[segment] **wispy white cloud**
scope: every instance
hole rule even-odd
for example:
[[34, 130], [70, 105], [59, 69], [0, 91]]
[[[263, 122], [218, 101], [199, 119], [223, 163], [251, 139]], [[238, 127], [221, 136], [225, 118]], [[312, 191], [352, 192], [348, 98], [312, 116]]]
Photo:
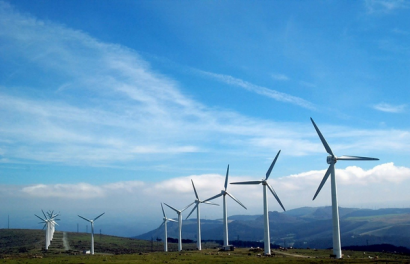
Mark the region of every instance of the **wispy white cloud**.
[[288, 75], [277, 73], [275, 74], [273, 74], [271, 75], [274, 80], [283, 81], [287, 81], [291, 79], [287, 76]]
[[410, 6], [408, 2], [404, 0], [365, 0], [365, 5], [368, 13], [389, 13], [397, 9], [409, 8]]
[[[101, 42], [84, 33], [48, 21], [44, 22], [17, 12], [1, 1], [0, 8], [0, 39], [4, 44], [0, 50], [0, 58], [5, 64], [15, 60], [20, 63], [11, 64], [14, 71], [10, 78], [24, 79], [20, 72], [29, 69], [42, 76], [40, 83], [19, 83], [15, 86], [0, 87], [0, 152], [3, 162], [33, 161], [44, 162], [56, 162], [64, 164], [84, 164], [96, 166], [113, 166], [121, 162], [152, 159], [192, 153], [230, 153], [239, 151], [259, 155], [275, 153], [279, 149], [286, 149], [285, 155], [300, 156], [323, 151], [310, 123], [287, 123], [248, 117], [236, 112], [212, 108], [192, 99], [181, 92], [178, 82], [157, 72], [135, 52], [125, 47]], [[335, 145], [334, 149], [385, 149], [387, 144], [395, 150], [407, 151], [410, 140], [405, 130], [359, 130], [344, 127], [337, 129], [343, 133], [330, 132], [326, 137], [338, 139], [339, 145]], [[201, 71], [203, 75], [279, 101], [314, 110], [316, 105], [304, 99], [259, 86], [231, 76]], [[368, 135], [364, 144], [360, 136], [364, 134]], [[347, 131], [351, 134], [349, 138], [345, 137]]]
[[404, 112], [407, 106], [407, 105], [404, 104], [400, 105], [393, 105], [385, 103], [381, 103], [374, 105], [373, 108], [380, 111], [384, 112], [393, 113], [400, 113]]
[[403, 35], [406, 36], [410, 34], [410, 32], [402, 29], [400, 28], [395, 28], [391, 31], [394, 33], [399, 35]]
[[305, 86], [310, 88], [314, 88], [317, 86], [315, 84], [308, 82], [304, 81], [300, 81], [299, 83], [300, 85]]
[[55, 184], [51, 185], [41, 184], [34, 185], [22, 188], [23, 193], [30, 197], [35, 197], [46, 198], [44, 197], [53, 198], [83, 199], [100, 197], [104, 196], [104, 192], [102, 188], [98, 186], [94, 186], [90, 184], [86, 183], [80, 183], [78, 184]]
[[314, 104], [304, 99], [274, 90], [265, 87], [259, 86], [231, 76], [203, 71], [197, 71], [204, 75], [225, 83], [231, 85], [237, 86], [243, 88], [247, 90], [276, 100], [282, 102], [290, 103], [301, 107], [313, 110], [316, 108]]

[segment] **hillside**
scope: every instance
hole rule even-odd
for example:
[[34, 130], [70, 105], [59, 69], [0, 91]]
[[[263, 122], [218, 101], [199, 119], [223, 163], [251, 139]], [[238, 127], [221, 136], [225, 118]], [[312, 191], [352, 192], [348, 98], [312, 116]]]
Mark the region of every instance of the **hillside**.
[[[0, 229], [0, 255], [28, 253], [35, 253], [44, 252], [43, 248], [45, 243], [45, 234], [44, 230], [14, 229]], [[155, 240], [151, 241], [104, 235], [94, 235], [95, 245], [95, 253], [124, 254], [128, 254], [144, 252], [159, 251], [163, 250], [163, 242]], [[79, 254], [85, 250], [90, 250], [91, 236], [89, 233], [80, 233], [56, 231], [47, 253], [55, 253], [68, 252], [71, 254]], [[168, 247], [170, 251], [177, 251], [177, 243], [169, 243]], [[196, 249], [196, 244], [184, 244], [184, 249]], [[204, 248], [208, 247], [212, 248], [217, 245], [213, 243], [205, 244]], [[64, 247], [63, 238], [66, 237], [66, 247]]]
[[[340, 208], [341, 237], [343, 246], [357, 245], [378, 244], [388, 243], [397, 246], [410, 247], [410, 208], [393, 208], [373, 210], [369, 209], [345, 208]], [[271, 242], [280, 245], [293, 245], [297, 247], [327, 248], [332, 246], [332, 232], [331, 207], [304, 207], [283, 212], [269, 212]], [[259, 241], [263, 239], [263, 215], [244, 216], [229, 216], [229, 240], [238, 240]], [[222, 239], [222, 220], [201, 220], [202, 240], [217, 240]], [[183, 238], [196, 240], [196, 219], [183, 221]], [[162, 238], [164, 229], [160, 228], [135, 237], [141, 239]], [[177, 237], [178, 228], [177, 223], [168, 223], [168, 237]]]

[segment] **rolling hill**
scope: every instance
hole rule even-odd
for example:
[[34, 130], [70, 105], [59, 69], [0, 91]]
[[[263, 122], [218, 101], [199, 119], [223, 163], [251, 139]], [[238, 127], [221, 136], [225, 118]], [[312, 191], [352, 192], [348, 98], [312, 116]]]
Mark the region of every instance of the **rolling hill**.
[[[369, 209], [345, 208], [339, 208], [342, 244], [344, 246], [388, 243], [397, 246], [410, 247], [410, 208], [393, 208], [373, 210]], [[332, 232], [331, 207], [304, 207], [282, 212], [269, 212], [271, 241], [276, 244], [299, 247], [322, 248], [328, 248], [332, 246]], [[257, 215], [249, 216], [238, 215], [229, 217], [229, 240], [259, 241], [263, 239], [263, 215]], [[201, 220], [202, 240], [222, 240], [223, 229], [221, 220]], [[196, 240], [196, 219], [183, 221], [183, 238]], [[140, 239], [163, 238], [163, 229], [156, 229], [135, 237]], [[177, 223], [168, 223], [168, 237], [177, 237]]]

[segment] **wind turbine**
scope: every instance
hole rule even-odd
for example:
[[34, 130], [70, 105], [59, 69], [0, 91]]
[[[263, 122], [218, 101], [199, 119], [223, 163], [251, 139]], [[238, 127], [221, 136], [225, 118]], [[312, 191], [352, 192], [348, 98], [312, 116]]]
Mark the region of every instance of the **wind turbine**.
[[178, 210], [171, 206], [165, 203], [164, 204], [176, 212], [178, 216], [178, 225], [179, 229], [178, 246], [178, 251], [182, 251], [182, 212], [192, 205], [193, 203], [190, 204], [184, 208], [180, 210]]
[[161, 202], [161, 206], [163, 214], [163, 221], [159, 228], [163, 225], [164, 225], [164, 251], [166, 252], [168, 251], [167, 238], [167, 222], [170, 221], [177, 222], [177, 221], [170, 218], [167, 218], [162, 204]]
[[232, 195], [231, 194], [227, 192], [228, 181], [229, 169], [229, 164], [227, 168], [225, 183], [224, 186], [224, 190], [220, 190], [222, 192], [212, 197], [205, 200], [203, 201], [206, 202], [212, 200], [221, 196], [223, 196], [223, 215], [224, 235], [224, 243], [223, 247], [225, 250], [229, 247], [228, 232], [227, 210], [226, 197], [226, 195], [230, 196], [231, 198], [244, 208], [247, 209], [243, 204]]
[[329, 176], [331, 174], [331, 185], [332, 207], [333, 233], [333, 253], [337, 258], [341, 258], [342, 255], [341, 250], [340, 232], [339, 217], [338, 205], [337, 194], [337, 188], [335, 174], [335, 165], [338, 160], [379, 160], [378, 158], [374, 158], [353, 156], [342, 156], [338, 157], [334, 155], [331, 149], [320, 131], [311, 117], [311, 121], [325, 149], [329, 156], [327, 156], [327, 162], [329, 166], [315, 194], [312, 200], [314, 200], [319, 193]]
[[58, 214], [56, 215], [52, 214], [51, 216], [50, 213], [48, 218], [42, 209], [42, 212], [44, 216], [44, 218], [42, 218], [35, 214], [35, 216], [39, 218], [39, 219], [43, 221], [40, 223], [44, 223], [43, 229], [47, 230], [46, 231], [45, 244], [45, 249], [48, 250], [48, 248], [51, 242], [53, 234], [53, 226], [57, 224], [55, 221], [60, 219], [55, 219], [56, 216], [58, 216]]
[[266, 178], [259, 181], [257, 181], [235, 182], [230, 184], [236, 184], [257, 185], [262, 184], [263, 188], [263, 194], [264, 216], [264, 251], [265, 255], [269, 255], [271, 254], [270, 245], [270, 239], [269, 222], [268, 207], [267, 192], [267, 188], [269, 189], [280, 205], [284, 211], [286, 211], [280, 200], [278, 196], [271, 186], [269, 185], [267, 181], [276, 162], [281, 151], [279, 149], [279, 151], [276, 156], [266, 173]]
[[94, 222], [100, 217], [106, 213], [103, 213], [101, 214], [92, 220], [85, 218], [79, 215], [78, 216], [83, 219], [91, 223], [91, 247], [90, 254], [93, 255], [94, 255]]
[[50, 230], [49, 231], [50, 220], [45, 217], [44, 219], [39, 216], [35, 214], [35, 216], [39, 218], [39, 219], [43, 221], [39, 223], [44, 223], [43, 229], [45, 229], [45, 248], [47, 251], [50, 244], [50, 240], [49, 236]]
[[194, 184], [193, 180], [191, 179], [192, 184], [196, 198], [197, 199], [193, 202], [196, 203], [196, 204], [189, 214], [186, 219], [188, 219], [195, 209], [197, 209], [197, 249], [200, 250], [201, 250], [201, 236], [200, 217], [200, 204], [202, 203], [219, 206], [218, 204], [214, 204], [209, 202], [203, 201], [200, 200], [195, 187]]
[[50, 221], [50, 241], [54, 240], [53, 239], [53, 238], [55, 231], [55, 226], [58, 225], [56, 221], [61, 219], [55, 219], [55, 218], [60, 215], [58, 214], [54, 214], [54, 211], [49, 211], [48, 213], [47, 211], [48, 218]]

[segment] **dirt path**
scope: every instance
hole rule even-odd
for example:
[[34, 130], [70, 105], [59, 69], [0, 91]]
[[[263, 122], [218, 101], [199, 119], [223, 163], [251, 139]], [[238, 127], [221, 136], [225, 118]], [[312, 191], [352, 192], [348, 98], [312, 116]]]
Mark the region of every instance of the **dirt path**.
[[69, 241], [68, 243], [67, 234], [66, 232], [63, 232], [63, 245], [65, 250], [70, 250]]
[[309, 256], [302, 255], [296, 254], [287, 253], [280, 251], [272, 250], [272, 253], [279, 254], [287, 256], [289, 256], [303, 258], [309, 258]]

